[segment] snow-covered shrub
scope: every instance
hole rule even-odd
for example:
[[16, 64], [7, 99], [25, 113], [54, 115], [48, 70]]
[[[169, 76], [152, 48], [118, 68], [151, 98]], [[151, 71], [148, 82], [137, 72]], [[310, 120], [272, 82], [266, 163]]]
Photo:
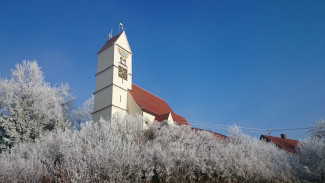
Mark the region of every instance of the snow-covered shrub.
[[143, 120], [141, 116], [135, 117], [127, 116], [123, 118], [114, 117], [111, 123], [103, 120], [96, 122], [87, 122], [78, 132], [70, 129], [53, 131], [47, 135], [37, 139], [35, 143], [22, 143], [13, 147], [11, 152], [0, 153], [0, 182], [111, 182], [273, 182], [277, 181], [286, 182], [295, 182], [297, 175], [292, 166], [299, 162], [296, 157], [277, 148], [272, 144], [257, 140], [242, 134], [237, 130], [233, 130], [229, 138], [223, 141], [217, 140], [210, 132], [204, 131], [195, 132], [188, 126], [163, 125], [157, 122], [150, 124], [148, 130], [143, 130]]
[[325, 141], [325, 122], [322, 118], [320, 121], [309, 130], [309, 136], [312, 138], [317, 138], [317, 139]]
[[155, 131], [155, 138], [147, 143], [145, 145], [147, 159], [146, 160], [148, 168], [146, 170], [150, 175], [153, 174], [160, 180], [171, 182], [200, 182], [211, 181], [215, 182], [219, 181], [223, 182], [228, 181], [234, 182], [243, 181], [256, 181], [260, 182], [273, 180], [290, 181], [295, 180], [295, 173], [291, 163], [298, 160], [297, 158], [279, 149], [272, 144], [266, 143], [239, 133], [235, 136], [232, 136], [224, 141], [218, 141], [208, 132], [204, 131], [196, 133], [192, 131], [190, 127], [184, 126], [171, 127], [165, 126]]
[[71, 96], [69, 92], [69, 86], [66, 84], [58, 87], [54, 86], [50, 86], [50, 84], [44, 81], [44, 75], [36, 61], [24, 61], [20, 64], [16, 64], [16, 66], [12, 73], [11, 79], [0, 79], [0, 151], [12, 146], [14, 143], [35, 141], [34, 140], [39, 136], [48, 131], [61, 127], [68, 127], [69, 125], [68, 121], [70, 112]]
[[115, 182], [122, 182], [134, 180], [138, 183], [141, 179], [141, 168], [142, 164], [139, 153], [140, 151], [140, 144], [143, 140], [142, 136], [144, 133], [142, 129], [142, 119], [127, 117], [111, 123], [103, 120], [95, 123], [87, 123], [78, 131], [68, 130], [64, 131], [60, 130], [53, 132], [46, 136], [39, 139], [34, 143], [25, 143], [17, 145], [12, 148], [11, 153], [5, 152], [0, 155], [0, 182], [16, 182], [23, 181], [27, 182], [54, 181], [63, 182], [67, 180], [74, 182], [100, 182], [104, 181]]
[[322, 140], [324, 139], [314, 138], [309, 138], [299, 143], [297, 148], [297, 152], [298, 154], [301, 158], [301, 163], [304, 165], [303, 172], [308, 179], [319, 182], [324, 182], [325, 180], [325, 141]]
[[299, 143], [297, 148], [296, 149], [301, 161], [301, 162], [305, 168], [301, 169], [301, 174], [303, 174], [308, 180], [312, 181], [321, 182], [325, 182], [325, 121], [321, 119], [318, 123], [309, 130], [309, 138], [304, 140]]
[[99, 122], [88, 123], [83, 126], [80, 131], [76, 132], [72, 137], [74, 143], [72, 144], [71, 148], [67, 149], [65, 153], [66, 167], [66, 171], [73, 182], [82, 182], [86, 181], [93, 182], [101, 182], [105, 181], [114, 182], [124, 182], [128, 181], [139, 182], [141, 179], [141, 167], [143, 163], [140, 158], [141, 144], [143, 132], [142, 127], [142, 119], [129, 117], [128, 116], [122, 119], [115, 119], [110, 123], [101, 119]]

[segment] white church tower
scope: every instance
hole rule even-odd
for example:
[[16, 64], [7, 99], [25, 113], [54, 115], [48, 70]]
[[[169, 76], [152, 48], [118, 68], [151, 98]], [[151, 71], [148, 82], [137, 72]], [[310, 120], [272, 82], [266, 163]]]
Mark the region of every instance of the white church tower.
[[93, 117], [93, 121], [98, 121], [101, 117], [105, 119], [111, 119], [112, 115], [117, 112], [123, 115], [127, 113], [128, 90], [132, 90], [132, 53], [124, 30], [117, 35], [109, 39], [97, 54], [98, 56], [98, 62], [96, 78], [96, 85], [94, 94], [95, 98]]

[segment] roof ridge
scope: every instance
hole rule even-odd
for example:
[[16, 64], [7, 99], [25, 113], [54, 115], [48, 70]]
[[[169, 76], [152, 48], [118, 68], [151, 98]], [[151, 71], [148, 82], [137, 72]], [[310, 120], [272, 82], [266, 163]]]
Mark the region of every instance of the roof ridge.
[[291, 140], [299, 142], [299, 140], [291, 139], [288, 138], [284, 139], [280, 137], [273, 136], [269, 135], [265, 135], [263, 134], [260, 136], [269, 137], [285, 140]]
[[98, 54], [103, 51], [107, 48], [114, 44], [122, 34], [124, 31], [123, 29], [123, 31], [119, 33], [113, 37], [107, 40], [103, 47], [98, 51], [97, 55]]
[[[140, 88], [144, 91], [162, 100], [165, 101], [165, 100], [160, 97], [159, 97], [156, 95], [146, 90], [139, 86], [132, 83], [132, 85], [134, 85]], [[168, 106], [169, 106], [169, 105], [168, 104]]]

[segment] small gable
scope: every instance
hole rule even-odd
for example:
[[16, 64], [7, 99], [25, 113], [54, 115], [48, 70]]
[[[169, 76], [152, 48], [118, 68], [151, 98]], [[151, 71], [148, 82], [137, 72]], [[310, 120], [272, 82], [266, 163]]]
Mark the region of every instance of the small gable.
[[170, 113], [165, 113], [167, 114], [163, 114], [155, 117], [155, 120], [159, 122], [165, 121], [166, 120], [167, 122], [170, 115]]
[[185, 118], [173, 112], [170, 114], [172, 114], [173, 120], [178, 122], [178, 124], [183, 125], [189, 125], [189, 124]]

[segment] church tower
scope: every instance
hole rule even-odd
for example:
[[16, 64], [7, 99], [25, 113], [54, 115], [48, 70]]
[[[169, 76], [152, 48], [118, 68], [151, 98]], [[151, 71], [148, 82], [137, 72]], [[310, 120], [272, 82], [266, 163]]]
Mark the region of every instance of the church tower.
[[101, 117], [105, 119], [111, 119], [112, 115], [117, 112], [123, 115], [127, 113], [128, 90], [132, 90], [132, 57], [133, 55], [131, 50], [124, 30], [114, 37], [109, 39], [97, 54], [98, 56], [98, 63], [96, 77], [96, 85], [94, 94], [95, 98], [94, 106], [93, 119], [94, 121], [98, 121]]

